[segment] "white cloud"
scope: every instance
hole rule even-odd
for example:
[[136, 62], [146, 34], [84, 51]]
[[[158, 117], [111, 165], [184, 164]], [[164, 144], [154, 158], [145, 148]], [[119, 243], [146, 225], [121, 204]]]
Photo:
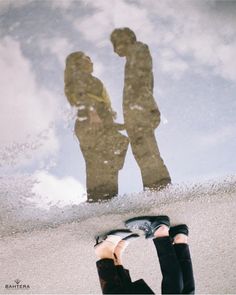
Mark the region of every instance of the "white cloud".
[[[230, 8], [229, 4], [220, 5], [219, 1], [170, 1], [166, 0], [162, 1], [150, 0], [134, 2], [127, 2], [123, 0], [106, 1], [106, 0], [95, 1], [91, 0], [83, 1], [91, 8], [96, 10], [88, 15], [78, 19], [74, 23], [76, 29], [80, 31], [87, 40], [95, 43], [97, 47], [106, 46], [109, 42], [109, 35], [114, 28], [127, 26], [134, 30], [140, 40], [158, 48], [160, 62], [163, 70], [177, 77], [189, 69], [201, 73], [201, 68], [208, 69], [213, 73], [229, 80], [236, 80], [236, 20], [234, 16], [234, 10]], [[167, 48], [173, 50], [174, 55], [171, 59], [160, 54]]]
[[[101, 76], [106, 70], [105, 71], [105, 67], [102, 62], [97, 59], [97, 57], [93, 57], [92, 59], [93, 65], [93, 75], [97, 77]], [[91, 55], [88, 50], [88, 54], [91, 58], [93, 56], [91, 52]]]
[[76, 205], [87, 200], [85, 188], [77, 180], [72, 177], [57, 178], [56, 176], [52, 175], [45, 171], [39, 171], [34, 174], [34, 177], [37, 179], [38, 183], [36, 183], [32, 189], [32, 193], [35, 195], [31, 197], [31, 202], [35, 204], [39, 207], [46, 209], [50, 209], [51, 206], [55, 206], [62, 207], [75, 204]]
[[208, 149], [215, 146], [218, 146], [227, 142], [228, 141], [234, 141], [235, 139], [236, 130], [236, 126], [224, 126], [212, 132], [207, 134], [201, 135], [197, 138], [197, 145]]
[[[74, 49], [74, 45], [71, 43], [65, 38], [53, 37], [55, 38], [47, 38], [41, 39], [39, 45], [42, 51], [48, 52], [49, 51], [56, 56], [59, 62], [64, 69], [66, 57], [71, 53], [77, 49]], [[94, 75], [97, 76], [101, 75], [105, 69], [104, 68], [103, 64], [95, 57], [93, 58], [94, 68]], [[89, 51], [89, 50], [85, 53], [92, 57], [94, 54], [93, 50]]]
[[51, 4], [53, 8], [58, 8], [64, 10], [65, 10], [69, 9], [71, 5], [74, 1], [75, 0], [50, 0], [50, 4]]
[[163, 72], [170, 73], [171, 73], [173, 77], [177, 79], [181, 77], [181, 76], [189, 67], [188, 63], [186, 62], [182, 59], [177, 57], [174, 51], [169, 49], [162, 49], [160, 53], [159, 64], [160, 68]]
[[0, 41], [0, 66], [1, 70], [0, 83], [1, 91], [0, 108], [1, 112], [0, 121], [0, 141], [2, 147], [7, 147], [9, 154], [15, 156], [19, 151], [19, 155], [29, 150], [33, 151], [37, 150], [37, 153], [43, 155], [53, 153], [58, 149], [58, 142], [53, 123], [56, 119], [58, 110], [57, 103], [57, 98], [51, 93], [45, 89], [37, 85], [35, 76], [28, 59], [23, 56], [19, 43], [9, 37], [6, 37]]
[[135, 32], [140, 34], [140, 37], [146, 39], [147, 36], [149, 36], [148, 32], [153, 31], [154, 28], [148, 16], [148, 11], [144, 8], [140, 8], [133, 4], [129, 4], [123, 0], [118, 0], [108, 1], [104, 0], [96, 1], [88, 0], [83, 2], [97, 11], [79, 19], [74, 22], [75, 28], [80, 31], [87, 40], [94, 42], [96, 42], [96, 46], [105, 46], [110, 42], [109, 37], [112, 30], [117, 27], [122, 27], [127, 26], [134, 30]]
[[0, 7], [3, 11], [3, 9], [8, 9], [9, 7], [14, 8], [12, 7], [16, 8], [24, 6], [32, 2], [34, 0], [16, 0], [18, 1], [12, 0], [7, 0], [3, 1], [0, 1]]
[[217, 61], [218, 65], [219, 66], [214, 68], [216, 74], [220, 75], [226, 79], [228, 79], [236, 81], [236, 39], [235, 42], [230, 45], [222, 45], [217, 48], [217, 56], [218, 60]]
[[57, 57], [61, 65], [64, 67], [65, 63], [65, 60], [67, 56], [68, 55], [72, 52], [73, 48], [72, 44], [65, 38], [53, 37], [55, 38], [49, 38], [41, 39], [40, 42], [39, 47], [40, 45], [41, 50], [45, 51], [49, 51], [48, 50]]
[[[171, 1], [162, 1], [158, 2], [150, 0], [146, 3], [151, 6], [149, 7], [159, 20], [160, 24], [157, 30], [157, 45], [172, 48], [176, 53], [174, 58], [182, 57], [194, 62], [193, 70], [199, 71], [198, 68], [207, 66], [212, 68], [214, 73], [226, 79], [232, 80], [236, 80], [236, 21], [233, 17], [233, 13], [228, 11], [224, 12], [218, 8], [219, 3], [206, 1], [179, 1], [175, 2]], [[161, 21], [165, 20], [164, 25]]]

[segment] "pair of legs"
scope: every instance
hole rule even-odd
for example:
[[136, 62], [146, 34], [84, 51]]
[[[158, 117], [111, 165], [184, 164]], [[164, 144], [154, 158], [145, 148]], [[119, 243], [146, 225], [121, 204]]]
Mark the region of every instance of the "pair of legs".
[[[188, 244], [187, 245], [188, 239], [187, 235], [181, 233], [176, 235], [173, 240], [169, 236], [169, 229], [167, 225], [162, 225], [154, 232], [153, 241], [157, 251], [163, 278], [162, 281], [162, 294], [193, 294], [195, 289], [191, 259]], [[111, 293], [112, 294], [119, 293], [121, 294], [130, 293], [126, 291], [133, 289], [129, 287], [133, 284], [129, 275], [129, 271], [123, 268], [122, 263], [122, 255], [129, 242], [121, 240], [119, 237], [108, 237], [108, 238], [95, 248], [95, 252], [99, 260], [97, 262], [97, 267], [103, 294]], [[136, 289], [136, 294], [155, 294], [144, 281]]]
[[130, 275], [128, 270], [123, 267], [122, 262], [122, 255], [127, 246], [128, 246], [129, 242], [121, 239], [121, 237], [113, 235], [109, 235], [103, 242], [95, 247], [95, 253], [98, 259], [96, 264], [100, 282], [103, 294], [126, 294], [131, 293], [131, 289], [132, 283]]
[[127, 126], [127, 131], [130, 141], [132, 152], [138, 164], [141, 171], [143, 186], [145, 190], [145, 188], [156, 189], [166, 186], [167, 184], [171, 183], [171, 179], [168, 171], [160, 154], [156, 139], [155, 137], [154, 130], [150, 129], [143, 129], [145, 128], [140, 129], [136, 128]]
[[188, 243], [188, 239], [187, 235], [181, 233], [176, 235], [172, 241], [169, 235], [169, 229], [167, 226], [163, 225], [154, 233], [154, 237], [153, 241], [155, 245], [160, 264], [162, 275], [163, 276], [161, 290], [162, 288], [162, 294], [194, 294], [195, 288], [192, 265], [190, 253]]
[[110, 125], [110, 129], [107, 128], [103, 130], [96, 134], [96, 143], [89, 150], [81, 147], [86, 163], [86, 178], [87, 190], [88, 198], [93, 201], [104, 200], [110, 199], [118, 195], [118, 175], [123, 166], [126, 154], [128, 147], [129, 141], [127, 137], [121, 134]]
[[89, 201], [96, 202], [100, 200], [108, 200], [118, 195], [118, 175], [123, 166], [125, 157], [127, 150], [129, 141], [127, 137], [121, 134], [116, 130], [115, 130], [113, 125], [97, 129], [92, 128], [86, 123], [76, 120], [75, 127], [75, 133], [79, 141], [81, 150], [86, 164], [86, 183], [88, 199]]

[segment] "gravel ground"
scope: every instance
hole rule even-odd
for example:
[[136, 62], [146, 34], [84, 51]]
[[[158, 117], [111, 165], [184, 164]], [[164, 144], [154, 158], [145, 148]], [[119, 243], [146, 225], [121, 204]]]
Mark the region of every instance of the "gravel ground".
[[[25, 227], [20, 225], [20, 218], [17, 225], [18, 233], [3, 232], [0, 242], [0, 260], [1, 264], [0, 283], [0, 294], [88, 294], [101, 293], [95, 265], [96, 260], [93, 249], [94, 235], [110, 229], [123, 227], [123, 220], [137, 215], [156, 214], [168, 214], [173, 224], [183, 222], [188, 224], [190, 229], [190, 236], [189, 240], [196, 282], [196, 293], [221, 294], [231, 294], [236, 293], [236, 221], [235, 217], [236, 203], [235, 182], [233, 181], [213, 186], [193, 188], [187, 190], [175, 189], [175, 193], [166, 191], [155, 201], [155, 194], [138, 194], [133, 202], [127, 197], [128, 202], [126, 208], [124, 199], [114, 201], [111, 205], [103, 204], [88, 210], [91, 214], [83, 215], [79, 220], [75, 220], [65, 223], [58, 223], [56, 227], [49, 224], [36, 227], [36, 220], [33, 225]], [[124, 254], [124, 266], [129, 269], [133, 280], [143, 278], [156, 293], [160, 293], [161, 275], [158, 261], [153, 242], [142, 237], [131, 243]], [[20, 289], [8, 291], [4, 285], [15, 285], [16, 278], [22, 281], [18, 284], [25, 284], [30, 286], [29, 290]], [[181, 197], [172, 198], [174, 196], [181, 195]], [[168, 193], [173, 196], [168, 198]]]

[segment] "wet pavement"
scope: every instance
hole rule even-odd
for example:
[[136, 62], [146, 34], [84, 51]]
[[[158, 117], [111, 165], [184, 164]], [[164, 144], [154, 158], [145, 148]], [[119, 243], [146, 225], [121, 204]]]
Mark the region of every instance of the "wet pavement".
[[[36, 228], [36, 223], [30, 228], [24, 228], [25, 232], [20, 232], [3, 236], [0, 243], [0, 259], [1, 263], [0, 294], [10, 294], [15, 292], [5, 288], [5, 285], [14, 284], [14, 280], [19, 279], [21, 283], [29, 285], [31, 294], [82, 294], [101, 293], [95, 265], [96, 260], [93, 249], [94, 237], [97, 233], [111, 229], [123, 227], [123, 220], [137, 215], [156, 214], [168, 214], [173, 224], [183, 222], [188, 224], [190, 229], [190, 236], [189, 241], [192, 257], [196, 283], [196, 293], [205, 293], [216, 294], [235, 293], [236, 287], [236, 268], [234, 263], [236, 255], [236, 223], [235, 218], [236, 198], [234, 178], [229, 181], [223, 181], [217, 185], [190, 187], [170, 189], [158, 194], [152, 193], [145, 193], [132, 196], [126, 196], [126, 203], [123, 198], [118, 198], [112, 202], [100, 205], [92, 204], [88, 205], [87, 215], [81, 212], [80, 221], [75, 219], [69, 223], [62, 222], [53, 228], [53, 223]], [[151, 240], [146, 240], [142, 237], [129, 245], [124, 255], [124, 266], [129, 269], [133, 280], [143, 278], [156, 293], [160, 293], [161, 275], [158, 261], [154, 246]], [[16, 292], [21, 294], [27, 293], [22, 289]]]

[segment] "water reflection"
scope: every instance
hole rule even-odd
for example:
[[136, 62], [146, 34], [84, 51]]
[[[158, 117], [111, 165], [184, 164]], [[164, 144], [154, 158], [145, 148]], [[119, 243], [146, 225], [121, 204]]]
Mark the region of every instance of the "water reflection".
[[[123, 93], [123, 105], [124, 125], [116, 123], [114, 121], [116, 114], [112, 109], [110, 99], [103, 84], [98, 78], [93, 76], [93, 64], [90, 58], [84, 52], [75, 52], [70, 54], [66, 60], [65, 79], [65, 94], [70, 104], [78, 109], [75, 127], [75, 133], [79, 141], [81, 150], [86, 164], [86, 180], [88, 200], [93, 201], [108, 199], [112, 198], [118, 194], [118, 173], [121, 168], [122, 170], [129, 140], [130, 142], [133, 154], [141, 171], [143, 186], [144, 189], [159, 189], [172, 182], [168, 171], [160, 155], [154, 132], [160, 122], [160, 112], [153, 96], [153, 83], [152, 58], [147, 45], [136, 40], [135, 33], [128, 28], [114, 29], [111, 35], [111, 40], [115, 52], [121, 57], [126, 57], [124, 90]], [[118, 131], [124, 129], [127, 131], [129, 139]]]
[[154, 131], [160, 123], [160, 112], [154, 99], [153, 94], [153, 84], [152, 59], [147, 45], [141, 42], [137, 41], [136, 37], [133, 31], [128, 28], [123, 28], [112, 31], [111, 40], [115, 52], [121, 57], [126, 57], [125, 72], [125, 79], [123, 95], [123, 112], [126, 129], [130, 142], [133, 154], [141, 171], [143, 184], [144, 188], [156, 189], [165, 186], [171, 182], [169, 173], [160, 155], [155, 136]]
[[88, 200], [93, 201], [108, 199], [118, 194], [118, 172], [123, 167], [124, 161], [128, 146], [128, 138], [118, 131], [124, 128], [123, 124], [114, 123], [115, 113], [112, 109], [109, 97], [103, 84], [100, 80], [92, 75], [93, 69], [93, 65], [91, 59], [82, 52], [74, 52], [68, 56], [66, 60], [65, 79], [65, 93], [68, 100], [72, 106], [76, 106], [78, 110], [75, 125], [75, 133], [79, 141], [81, 150], [86, 164], [86, 180]]

